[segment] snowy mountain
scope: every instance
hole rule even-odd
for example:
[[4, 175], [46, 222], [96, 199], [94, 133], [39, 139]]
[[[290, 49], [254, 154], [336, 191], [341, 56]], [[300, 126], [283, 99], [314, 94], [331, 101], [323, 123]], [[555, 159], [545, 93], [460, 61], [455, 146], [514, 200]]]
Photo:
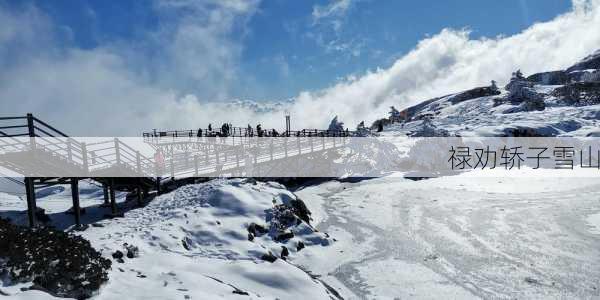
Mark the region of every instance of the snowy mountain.
[[600, 72], [600, 50], [564, 70], [539, 73], [524, 77], [520, 71], [515, 72], [510, 82], [503, 88], [497, 88], [494, 81], [491, 86], [477, 88], [425, 101], [400, 112], [400, 117], [379, 120], [372, 126], [377, 129], [379, 121], [383, 123], [385, 132], [392, 135], [431, 136], [600, 136]]

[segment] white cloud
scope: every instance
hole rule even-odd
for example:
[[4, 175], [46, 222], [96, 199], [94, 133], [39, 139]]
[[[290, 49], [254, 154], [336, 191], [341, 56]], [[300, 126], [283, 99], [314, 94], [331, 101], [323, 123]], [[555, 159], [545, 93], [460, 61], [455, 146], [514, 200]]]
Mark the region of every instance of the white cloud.
[[313, 6], [312, 16], [313, 24], [316, 24], [320, 22], [324, 19], [335, 18], [333, 21], [335, 26], [339, 27], [340, 25], [338, 18], [344, 16], [351, 6], [354, 0], [332, 0], [329, 4], [324, 6], [318, 5]]
[[[4, 116], [33, 112], [69, 133], [83, 135], [138, 135], [143, 129], [162, 128], [194, 128], [227, 121], [239, 125], [262, 123], [266, 127], [283, 128], [283, 111], [257, 112], [252, 107], [227, 105], [207, 101], [208, 96], [183, 92], [176, 81], [184, 79], [191, 85], [195, 82], [212, 91], [208, 94], [226, 96], [227, 84], [235, 84], [237, 58], [241, 45], [227, 36], [232, 28], [249, 17], [256, 8], [256, 4], [248, 6], [246, 1], [213, 1], [211, 5], [189, 0], [182, 0], [159, 5], [169, 5], [170, 19], [179, 21], [164, 26], [156, 35], [158, 42], [168, 33], [173, 33], [166, 41], [164, 63], [146, 62], [159, 65], [163, 72], [150, 76], [130, 61], [136, 59], [134, 51], [118, 43], [90, 50], [70, 48], [58, 50], [48, 29], [53, 24], [32, 6], [26, 12], [16, 13], [0, 9], [0, 54], [14, 50], [18, 44], [21, 55], [14, 61], [7, 61], [5, 55], [0, 55], [0, 66], [7, 66], [0, 71], [0, 110]], [[513, 36], [490, 39], [470, 39], [468, 32], [448, 29], [420, 42], [413, 51], [399, 58], [390, 68], [377, 70], [342, 81], [324, 90], [301, 93], [291, 108], [293, 127], [324, 128], [335, 114], [349, 126], [363, 120], [371, 121], [386, 114], [389, 105], [400, 107], [445, 94], [487, 84], [492, 80], [506, 81], [514, 69], [521, 68], [526, 73], [565, 68], [600, 47], [600, 0], [576, 0], [575, 10], [545, 23], [541, 23]], [[210, 17], [195, 20], [200, 15]], [[45, 39], [39, 42], [40, 32]]]
[[507, 81], [513, 71], [520, 68], [525, 74], [564, 68], [600, 48], [600, 0], [576, 0], [573, 11], [557, 17], [549, 22], [536, 24], [516, 35], [491, 39], [470, 39], [468, 32], [446, 29], [436, 35], [421, 41], [414, 50], [399, 59], [389, 68], [370, 72], [356, 79], [344, 81], [322, 91], [302, 93], [292, 111], [296, 118], [304, 120], [304, 126], [315, 127], [323, 127], [332, 116], [336, 114], [348, 124], [356, 124], [362, 120], [372, 121], [377, 118], [384, 116], [390, 105], [404, 107], [434, 97], [482, 85], [488, 85], [491, 79], [501, 82]]

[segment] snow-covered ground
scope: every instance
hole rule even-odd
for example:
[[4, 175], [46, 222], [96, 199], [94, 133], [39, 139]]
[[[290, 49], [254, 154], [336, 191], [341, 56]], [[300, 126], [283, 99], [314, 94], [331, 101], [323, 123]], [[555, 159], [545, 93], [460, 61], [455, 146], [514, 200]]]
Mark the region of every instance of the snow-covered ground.
[[[126, 211], [124, 218], [98, 220], [109, 209], [96, 206], [102, 202], [102, 191], [92, 185], [82, 187], [82, 206], [87, 207], [83, 222], [98, 221], [80, 234], [91, 242], [93, 247], [109, 258], [117, 250], [126, 253], [123, 244], [133, 245], [139, 248], [139, 258], [124, 258], [124, 264], [114, 260], [109, 276], [109, 282], [101, 290], [96, 299], [201, 299], [232, 298], [291, 299], [301, 296], [313, 299], [336, 299], [325, 285], [294, 265], [296, 257], [310, 257], [333, 242], [324, 233], [316, 232], [306, 223], [300, 223], [287, 228], [294, 232], [294, 238], [276, 243], [273, 229], [262, 235], [258, 234], [253, 241], [249, 241], [247, 228], [252, 222], [268, 228], [273, 222], [273, 205], [287, 203], [295, 199], [293, 194], [277, 183], [257, 183], [250, 180], [216, 180], [209, 183], [185, 186], [173, 192], [156, 198], [147, 206]], [[63, 213], [70, 207], [70, 189], [59, 185], [38, 200], [38, 206], [44, 208], [58, 228], [67, 228], [72, 222], [72, 217]], [[18, 197], [0, 193], [0, 216], [8, 217], [22, 224], [25, 220], [25, 202]], [[19, 291], [23, 284], [9, 287], [1, 287], [2, 291], [17, 299], [48, 299], [53, 297], [37, 291]], [[262, 260], [262, 256], [270, 252], [279, 258], [284, 245], [290, 252], [288, 260], [278, 259], [272, 263]], [[125, 202], [125, 195], [121, 194], [119, 198], [122, 209], [133, 204]], [[307, 248], [298, 251], [297, 246], [301, 240]]]
[[388, 299], [392, 298], [441, 299], [499, 298], [504, 299], [591, 299], [600, 297], [600, 226], [600, 184], [597, 179], [539, 178], [484, 178], [456, 176], [419, 181], [412, 181], [400, 178], [383, 178], [354, 183], [329, 182], [298, 191], [297, 195], [306, 201], [319, 219], [317, 228], [331, 233], [339, 241], [321, 253], [322, 262], [313, 265], [313, 272], [326, 275], [323, 280], [344, 284], [353, 294], [346, 298]]
[[[95, 299], [199, 299], [230, 298], [329, 299], [334, 296], [327, 286], [336, 290], [344, 299], [439, 298], [468, 299], [476, 298], [527, 299], [599, 298], [600, 293], [600, 184], [596, 178], [502, 178], [454, 176], [418, 181], [389, 177], [351, 183], [332, 181], [304, 188], [293, 193], [276, 183], [255, 183], [250, 180], [216, 180], [208, 183], [186, 186], [155, 199], [143, 208], [127, 210], [124, 218], [99, 220], [99, 215], [108, 208], [95, 207], [102, 202], [102, 193], [93, 185], [82, 187], [82, 205], [88, 207], [84, 221], [94, 221], [104, 227], [92, 226], [80, 233], [108, 258], [116, 250], [124, 251], [124, 242], [139, 247], [140, 255], [121, 264], [114, 261], [109, 280]], [[320, 232], [303, 223], [292, 227], [296, 237], [284, 242], [274, 242], [271, 231], [248, 242], [247, 229], [252, 222], [267, 225], [274, 204], [286, 203], [297, 197], [302, 199], [312, 212], [312, 223]], [[68, 228], [72, 217], [62, 213], [70, 207], [68, 187], [57, 187], [38, 201], [59, 227]], [[24, 223], [24, 200], [1, 193], [0, 214]], [[16, 299], [51, 299], [49, 295], [36, 291], [21, 292], [18, 286], [0, 288]], [[267, 252], [280, 256], [283, 245], [291, 251], [288, 261], [280, 259], [271, 264], [260, 257]], [[298, 252], [296, 248], [298, 241], [303, 241], [307, 247]], [[124, 208], [127, 204], [122, 193], [118, 198]], [[242, 296], [233, 291], [249, 293]]]

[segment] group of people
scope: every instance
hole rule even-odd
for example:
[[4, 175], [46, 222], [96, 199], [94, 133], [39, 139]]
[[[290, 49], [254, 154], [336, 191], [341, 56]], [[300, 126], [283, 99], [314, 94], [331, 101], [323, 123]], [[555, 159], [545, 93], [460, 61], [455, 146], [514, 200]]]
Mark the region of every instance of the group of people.
[[256, 125], [256, 131], [253, 130], [252, 126], [248, 123], [247, 129], [245, 133], [245, 136], [251, 136], [249, 137], [255, 136], [255, 135], [259, 137], [270, 136], [279, 136], [278, 132], [274, 129], [270, 130], [263, 130], [261, 124]]
[[220, 132], [217, 132], [213, 131], [212, 124], [209, 124], [207, 130], [204, 132], [202, 128], [197, 129], [197, 137], [204, 137], [202, 136], [209, 137], [218, 137], [216, 136], [225, 137], [230, 136], [232, 133], [232, 125], [228, 123], [223, 123], [221, 127], [221, 128]]
[[[236, 133], [231, 124], [227, 123], [223, 123], [221, 127], [220, 131], [214, 132], [211, 124], [209, 124], [207, 129], [205, 132], [201, 127], [197, 131], [197, 137], [218, 137], [226, 137], [231, 136]], [[279, 132], [274, 129], [268, 130], [263, 130], [261, 124], [258, 124], [254, 129], [249, 123], [245, 132], [244, 131], [244, 136], [248, 137], [259, 136], [257, 137], [274, 136], [279, 136]], [[240, 132], [241, 135], [241, 129]]]

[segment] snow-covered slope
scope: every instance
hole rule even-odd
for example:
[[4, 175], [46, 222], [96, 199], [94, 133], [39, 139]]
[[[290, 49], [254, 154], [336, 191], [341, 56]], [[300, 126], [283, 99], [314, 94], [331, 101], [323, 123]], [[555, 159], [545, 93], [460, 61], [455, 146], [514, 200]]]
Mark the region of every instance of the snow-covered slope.
[[[89, 240], [94, 248], [113, 261], [108, 284], [101, 289], [97, 299], [197, 299], [235, 298], [252, 299], [291, 299], [301, 297], [309, 299], [335, 299], [335, 293], [317, 279], [294, 265], [296, 258], [306, 262], [317, 251], [333, 242], [326, 234], [315, 231], [310, 225], [291, 214], [290, 208], [298, 205], [296, 196], [277, 183], [265, 183], [239, 179], [235, 180], [215, 180], [207, 183], [185, 186], [173, 192], [158, 197], [144, 207], [127, 211], [123, 218], [102, 220], [78, 234]], [[70, 221], [72, 216], [62, 214], [71, 197], [67, 186], [39, 199], [39, 203], [57, 224]], [[0, 210], [23, 210], [25, 203], [12, 196], [0, 195]], [[93, 209], [102, 199], [101, 195], [82, 196], [82, 205], [87, 207], [85, 218], [94, 218], [90, 215], [101, 213]], [[16, 298], [40, 297], [46, 299], [52, 296], [35, 291], [20, 292], [18, 286], [1, 288]], [[125, 253], [133, 246], [140, 250], [136, 258], [123, 257], [123, 263], [111, 256], [118, 251]], [[121, 207], [125, 206], [123, 193], [120, 197]], [[289, 253], [284, 261], [284, 246]], [[277, 259], [269, 263], [268, 258]]]
[[342, 283], [356, 295], [353, 299], [600, 299], [600, 201], [600, 182], [594, 178], [545, 178], [523, 177], [501, 178], [468, 177], [460, 175], [418, 181], [387, 177], [353, 183], [332, 181], [300, 190], [295, 193], [310, 203], [317, 218], [314, 225], [335, 235], [338, 242], [322, 251], [323, 260], [313, 265], [312, 270], [324, 275], [323, 280]]
[[600, 50], [565, 70], [540, 73], [524, 78], [519, 71], [515, 73], [510, 83], [505, 88], [498, 88], [494, 86], [477, 88], [467, 91], [425, 101], [404, 111], [406, 122], [396, 122], [387, 125], [384, 130], [392, 135], [477, 136], [600, 136]]

